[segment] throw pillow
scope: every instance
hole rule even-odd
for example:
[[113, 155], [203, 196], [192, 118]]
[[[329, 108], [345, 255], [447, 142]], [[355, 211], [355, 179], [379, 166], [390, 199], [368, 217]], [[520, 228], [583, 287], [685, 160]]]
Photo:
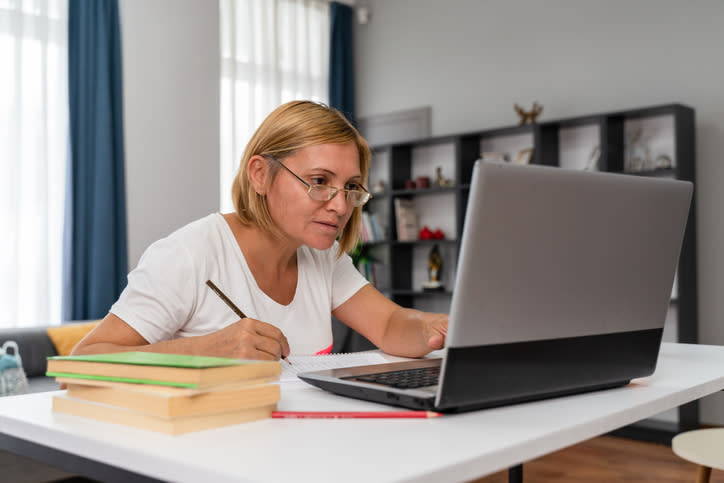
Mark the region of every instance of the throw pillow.
[[62, 356], [69, 355], [77, 343], [94, 328], [98, 325], [99, 321], [69, 324], [48, 328], [47, 333], [53, 344], [58, 354]]

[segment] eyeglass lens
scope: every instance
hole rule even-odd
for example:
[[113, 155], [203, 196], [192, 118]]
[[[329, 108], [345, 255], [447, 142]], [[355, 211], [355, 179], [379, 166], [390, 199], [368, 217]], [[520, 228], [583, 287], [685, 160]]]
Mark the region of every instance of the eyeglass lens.
[[349, 190], [345, 191], [333, 187], [321, 185], [312, 185], [309, 190], [309, 194], [311, 198], [317, 201], [328, 201], [334, 197], [341, 190], [347, 201], [351, 202], [355, 206], [362, 206], [369, 200], [369, 194], [365, 192], [357, 190]]

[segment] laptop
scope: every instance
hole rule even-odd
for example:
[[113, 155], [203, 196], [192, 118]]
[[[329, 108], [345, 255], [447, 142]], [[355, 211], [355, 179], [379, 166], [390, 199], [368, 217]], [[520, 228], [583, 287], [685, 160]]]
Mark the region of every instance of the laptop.
[[539, 166], [477, 161], [473, 169], [443, 357], [304, 373], [298, 375], [302, 380], [336, 394], [408, 408], [444, 412], [460, 412], [621, 386], [636, 378], [651, 375], [655, 369], [692, 194], [692, 183], [677, 180]]

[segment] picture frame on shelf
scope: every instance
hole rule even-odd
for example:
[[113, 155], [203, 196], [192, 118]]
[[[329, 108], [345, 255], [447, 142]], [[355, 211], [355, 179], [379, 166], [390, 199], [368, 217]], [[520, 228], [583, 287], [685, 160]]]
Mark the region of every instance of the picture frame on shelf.
[[532, 160], [533, 154], [533, 148], [527, 148], [518, 152], [514, 164], [525, 165], [530, 164]]
[[418, 215], [416, 210], [414, 201], [409, 199], [395, 198], [394, 203], [395, 214], [397, 226], [397, 241], [413, 241], [417, 240], [418, 232]]

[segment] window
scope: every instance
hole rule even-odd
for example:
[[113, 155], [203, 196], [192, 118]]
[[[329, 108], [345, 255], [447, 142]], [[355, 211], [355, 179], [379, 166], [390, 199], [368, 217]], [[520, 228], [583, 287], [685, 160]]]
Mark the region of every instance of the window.
[[327, 103], [328, 95], [329, 33], [329, 5], [327, 1], [295, 0], [220, 0], [221, 51], [221, 92], [220, 96], [221, 160], [221, 211], [232, 211], [233, 207], [230, 196], [231, 183], [246, 144], [258, 125], [279, 104], [296, 99], [310, 99]]
[[0, 215], [0, 327], [26, 326], [59, 323], [61, 317], [62, 245], [68, 139], [67, 63], [67, 0], [48, 0], [44, 1], [0, 0], [0, 61], [4, 69], [0, 79]]

